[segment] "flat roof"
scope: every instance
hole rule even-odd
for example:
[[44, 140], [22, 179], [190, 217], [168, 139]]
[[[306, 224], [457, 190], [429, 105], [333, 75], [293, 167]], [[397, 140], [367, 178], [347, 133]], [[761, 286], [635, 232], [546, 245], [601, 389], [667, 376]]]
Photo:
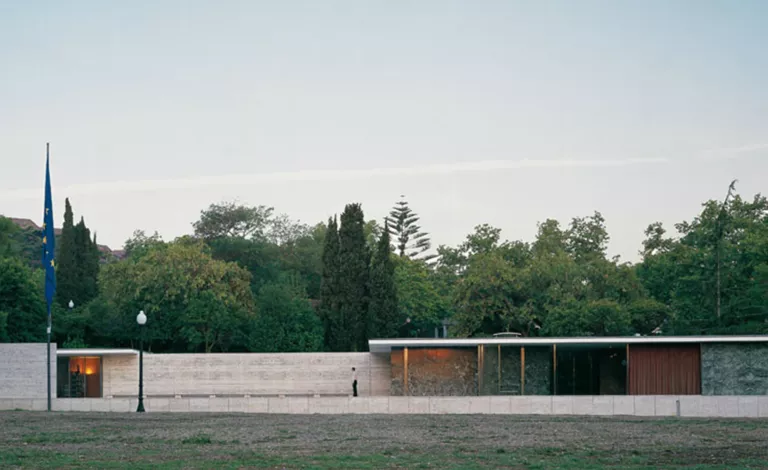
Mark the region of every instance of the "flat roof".
[[66, 357], [73, 356], [123, 356], [138, 355], [139, 351], [131, 349], [117, 349], [95, 348], [79, 348], [75, 349], [57, 349], [56, 354], [58, 356]]
[[479, 338], [415, 338], [393, 339], [369, 339], [369, 351], [375, 353], [384, 353], [389, 352], [394, 348], [427, 348], [474, 347], [481, 345], [543, 346], [560, 345], [611, 345], [644, 344], [719, 343], [753, 343], [768, 342], [768, 335], [759, 335], [737, 336], [648, 336], [616, 337], [570, 337], [566, 338], [546, 337], [501, 337]]

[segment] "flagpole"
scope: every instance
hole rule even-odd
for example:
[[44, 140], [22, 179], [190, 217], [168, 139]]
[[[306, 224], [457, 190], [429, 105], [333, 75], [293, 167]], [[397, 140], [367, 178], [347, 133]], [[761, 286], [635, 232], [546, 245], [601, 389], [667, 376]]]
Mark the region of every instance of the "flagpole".
[[[46, 363], [47, 367], [47, 411], [51, 412], [52, 407], [51, 390], [51, 347], [50, 349], [52, 324], [51, 311], [51, 304], [50, 299], [47, 299], [47, 359]], [[48, 180], [48, 172], [49, 150], [49, 143], [46, 143], [46, 179]], [[46, 181], [46, 186], [50, 182]]]
[[51, 320], [51, 306], [49, 303], [47, 306], [48, 319], [47, 324], [47, 411], [50, 412], [52, 407], [51, 406], [52, 401], [51, 396], [51, 331], [52, 327]]

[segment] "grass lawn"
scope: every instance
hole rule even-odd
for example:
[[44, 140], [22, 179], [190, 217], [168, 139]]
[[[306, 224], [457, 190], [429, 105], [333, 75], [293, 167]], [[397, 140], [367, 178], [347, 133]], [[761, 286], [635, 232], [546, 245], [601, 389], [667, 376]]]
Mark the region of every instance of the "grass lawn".
[[590, 469], [609, 468], [632, 469], [650, 468], [727, 469], [768, 468], [768, 420], [501, 416], [497, 415], [272, 415], [243, 414], [158, 414], [0, 412], [0, 468], [86, 468], [177, 469], [186, 468], [361, 469], [402, 468], [471, 469], [499, 468], [516, 469]]

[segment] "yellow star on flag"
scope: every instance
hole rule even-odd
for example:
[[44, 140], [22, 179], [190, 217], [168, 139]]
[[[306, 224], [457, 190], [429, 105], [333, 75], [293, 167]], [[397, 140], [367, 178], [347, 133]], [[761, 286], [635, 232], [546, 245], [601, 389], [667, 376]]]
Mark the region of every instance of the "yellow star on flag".
[[55, 267], [55, 263], [54, 260], [51, 260], [50, 262], [50, 266], [53, 267]]
[[44, 236], [42, 240], [43, 245], [47, 244], [47, 237]]

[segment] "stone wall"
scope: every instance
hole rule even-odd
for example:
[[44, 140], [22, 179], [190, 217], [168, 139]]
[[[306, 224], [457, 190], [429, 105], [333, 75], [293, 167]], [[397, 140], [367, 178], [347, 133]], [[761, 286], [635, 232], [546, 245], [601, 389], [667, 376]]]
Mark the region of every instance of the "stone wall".
[[[145, 408], [148, 413], [187, 412], [310, 414], [479, 414], [534, 415], [612, 416], [731, 418], [768, 418], [768, 396], [652, 396], [602, 396], [482, 396], [454, 397], [308, 397], [152, 398], [144, 399]], [[101, 412], [136, 412], [137, 398], [115, 398], [111, 399], [54, 399], [52, 408], [56, 411]], [[19, 409], [41, 411], [45, 410], [45, 400], [17, 399], [0, 399], [0, 410]]]
[[456, 396], [477, 395], [476, 375], [477, 371], [477, 356], [476, 349], [445, 349], [438, 348], [434, 349], [409, 349], [407, 366], [408, 370], [408, 382], [406, 391], [405, 376], [405, 350], [392, 350], [391, 355], [391, 385], [390, 394], [394, 396], [404, 395], [419, 396]]
[[[144, 383], [146, 396], [169, 397], [179, 396], [310, 395], [352, 395], [352, 367], [356, 367], [358, 374], [358, 391], [361, 396], [389, 394], [390, 380], [389, 355], [362, 353], [287, 353], [283, 354], [228, 353], [224, 354], [144, 354]], [[103, 395], [107, 397], [134, 396], [138, 391], [138, 356], [106, 356], [103, 360]]]
[[[0, 398], [22, 398], [47, 401], [47, 395], [46, 360], [47, 352], [45, 343], [0, 343]], [[51, 396], [56, 397], [56, 344], [51, 344]]]
[[768, 344], [763, 343], [743, 344], [713, 343], [701, 345], [701, 389], [702, 395], [768, 395]]

